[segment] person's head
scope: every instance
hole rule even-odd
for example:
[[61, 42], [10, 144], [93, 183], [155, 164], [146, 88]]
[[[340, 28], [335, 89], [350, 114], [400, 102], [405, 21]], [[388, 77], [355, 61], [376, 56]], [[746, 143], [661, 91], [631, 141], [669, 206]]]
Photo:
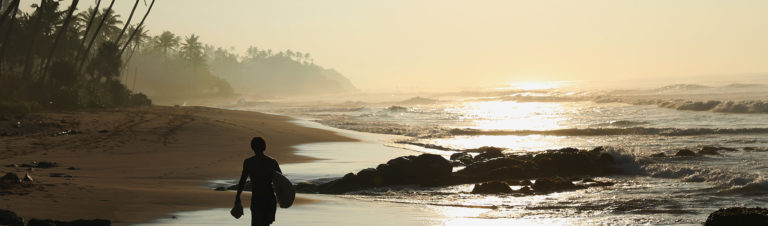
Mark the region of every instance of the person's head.
[[261, 137], [254, 137], [251, 141], [251, 147], [255, 154], [263, 154], [266, 149], [266, 145], [265, 140]]

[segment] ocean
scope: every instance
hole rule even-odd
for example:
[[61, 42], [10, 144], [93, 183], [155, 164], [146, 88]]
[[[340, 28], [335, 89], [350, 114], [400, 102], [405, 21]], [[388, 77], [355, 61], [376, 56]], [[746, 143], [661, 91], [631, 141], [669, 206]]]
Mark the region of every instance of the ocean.
[[[768, 182], [765, 177], [768, 168], [768, 86], [757, 84], [733, 84], [724, 86], [672, 85], [653, 89], [623, 90], [559, 88], [531, 89], [504, 88], [481, 91], [388, 96], [390, 100], [345, 97], [338, 101], [287, 101], [255, 102], [241, 101], [225, 108], [275, 113], [297, 117], [302, 125], [331, 128], [342, 133], [375, 134], [378, 138], [364, 141], [368, 146], [356, 144], [324, 144], [308, 148], [321, 151], [303, 153], [309, 155], [318, 155], [329, 160], [288, 170], [288, 177], [296, 181], [327, 180], [377, 165], [399, 155], [425, 153], [450, 154], [489, 146], [503, 148], [506, 155], [527, 154], [568, 147], [583, 149], [603, 147], [614, 157], [622, 173], [597, 179], [615, 182], [614, 186], [598, 187], [539, 195], [485, 195], [471, 194], [472, 184], [441, 187], [398, 186], [373, 189], [333, 196], [335, 200], [381, 203], [406, 208], [428, 209], [428, 213], [440, 215], [438, 219], [430, 219], [426, 225], [558, 224], [567, 225], [618, 224], [620, 225], [663, 224], [700, 225], [708, 214], [720, 208], [736, 206], [765, 207], [768, 202]], [[719, 154], [682, 157], [673, 156], [681, 149], [696, 151], [704, 149], [716, 150]], [[652, 157], [661, 153], [665, 157]]]

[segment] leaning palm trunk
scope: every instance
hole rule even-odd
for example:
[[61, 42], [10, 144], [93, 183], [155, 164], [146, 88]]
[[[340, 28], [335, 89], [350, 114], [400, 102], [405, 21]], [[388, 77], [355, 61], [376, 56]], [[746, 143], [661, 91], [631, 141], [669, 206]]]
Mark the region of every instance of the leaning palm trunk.
[[136, 1], [128, 18], [122, 30], [119, 35], [115, 41], [115, 43], [119, 43], [120, 40], [124, 34], [126, 30], [130, 24], [130, 22], [133, 16], [139, 2], [139, 0], [136, 0]]
[[149, 6], [147, 11], [135, 30], [134, 31], [129, 37], [125, 44], [121, 49], [119, 55], [119, 56], [123, 56], [122, 55], [129, 44], [133, 39], [137, 32], [139, 31], [138, 28], [142, 27], [144, 23], [154, 4], [155, 0], [152, 0], [152, 1]]
[[79, 59], [82, 54], [82, 48], [84, 48], [85, 43], [87, 39], [90, 29], [95, 18], [98, 13], [99, 8], [101, 1], [102, 0], [97, 0], [96, 6], [94, 7], [94, 11], [92, 15], [90, 17], [85, 29], [79, 48], [80, 48], [77, 54], [75, 59]]
[[20, 0], [17, 0], [10, 4], [8, 9], [14, 8], [13, 9], [13, 11], [10, 16], [11, 16], [9, 22], [8, 27], [4, 33], [2, 33], [6, 35], [3, 38], [2, 43], [2, 47], [0, 47], [0, 77], [2, 77], [2, 64], [5, 60], [5, 50], [10, 36], [17, 12], [18, 12], [18, 7]]
[[[18, 7], [20, 0], [16, 0], [10, 4], [8, 8], [6, 8], [4, 13], [0, 17], [0, 26], [1, 28], [3, 24], [6, 19], [12, 10]], [[0, 1], [1, 3], [1, 0]]]
[[109, 17], [112, 10], [111, 10], [114, 4], [115, 0], [112, 0], [103, 17], [101, 21], [94, 32], [93, 38], [92, 38], [87, 47], [83, 53], [80, 64], [78, 68], [78, 71], [82, 71], [82, 67], [84, 66], [86, 60], [87, 60], [90, 50], [94, 44], [95, 40], [98, 36], [98, 34], [108, 17]]
[[54, 41], [47, 57], [45, 61], [40, 82], [45, 82], [47, 76], [48, 68], [50, 62], [55, 52], [55, 50], [62, 37], [65, 35], [67, 30], [73, 14], [79, 1], [80, 0], [73, 0], [68, 12], [67, 16], [64, 21], [62, 26]]
[[41, 26], [43, 9], [46, 7], [47, 0], [42, 0], [36, 11], [38, 12], [35, 22], [33, 24], [32, 33], [31, 31], [32, 36], [30, 40], [30, 44], [27, 51], [24, 61], [24, 66], [22, 74], [25, 78], [31, 76], [31, 74], [34, 63], [33, 55], [35, 50], [37, 37], [36, 36], [39, 32]]

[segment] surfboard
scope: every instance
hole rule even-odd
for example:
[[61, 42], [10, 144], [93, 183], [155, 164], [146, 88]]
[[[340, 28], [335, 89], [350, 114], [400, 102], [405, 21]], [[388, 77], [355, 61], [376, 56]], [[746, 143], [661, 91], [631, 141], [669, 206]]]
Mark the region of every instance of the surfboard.
[[273, 186], [279, 206], [282, 208], [289, 208], [293, 203], [295, 199], [295, 190], [292, 183], [282, 174], [278, 171], [274, 171], [273, 182]]

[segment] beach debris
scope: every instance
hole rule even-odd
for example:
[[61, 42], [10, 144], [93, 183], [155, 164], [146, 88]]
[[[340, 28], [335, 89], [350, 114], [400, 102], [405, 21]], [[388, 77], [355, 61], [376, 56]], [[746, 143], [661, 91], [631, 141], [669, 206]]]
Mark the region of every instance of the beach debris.
[[739, 207], [732, 207], [728, 208], [722, 208], [710, 214], [703, 225], [707, 226], [736, 225], [768, 225], [768, 209], [757, 207], [753, 208]]
[[666, 157], [666, 154], [664, 152], [660, 152], [658, 153], [652, 154], [649, 156], [654, 157]]
[[13, 212], [8, 210], [0, 209], [0, 225], [19, 226], [23, 226], [24, 224], [24, 219], [21, 217], [17, 216], [17, 214]]
[[698, 153], [700, 155], [720, 155], [720, 153], [715, 150], [709, 149], [701, 149], [703, 150], [699, 150]]
[[21, 167], [37, 168], [41, 168], [45, 169], [49, 168], [58, 167], [58, 163], [57, 162], [47, 161], [41, 161], [39, 162], [34, 162], [26, 164], [21, 164]]
[[677, 157], [687, 157], [696, 156], [696, 154], [692, 151], [688, 149], [681, 149], [674, 155]]
[[15, 168], [20, 166], [17, 164], [9, 164], [4, 166], [6, 167]]
[[22, 128], [22, 122], [21, 121], [17, 121], [16, 125], [14, 126], [17, 128]]
[[79, 170], [81, 169], [73, 166], [72, 166], [65, 169], [70, 170]]
[[508, 193], [512, 193], [513, 191], [507, 183], [503, 182], [493, 181], [494, 182], [489, 182], [477, 184], [475, 184], [472, 191], [470, 192], [473, 194], [491, 194]]
[[111, 220], [101, 219], [80, 219], [72, 221], [60, 221], [48, 219], [33, 219], [28, 222], [27, 226], [54, 226], [65, 225], [70, 226], [68, 225], [87, 226], [111, 226]]
[[218, 191], [225, 191], [228, 189], [222, 186], [218, 186], [220, 187], [216, 187], [215, 190]]
[[26, 175], [22, 178], [22, 182], [32, 182], [34, 181], [32, 177], [28, 174], [30, 173], [28, 172], [24, 174]]
[[61, 173], [50, 173], [49, 175], [50, 177], [65, 178], [72, 178], [73, 176], [67, 174]]
[[82, 132], [74, 130], [66, 130], [58, 132], [54, 134], [52, 135], [54, 136], [59, 136], [74, 135], [81, 134]]

